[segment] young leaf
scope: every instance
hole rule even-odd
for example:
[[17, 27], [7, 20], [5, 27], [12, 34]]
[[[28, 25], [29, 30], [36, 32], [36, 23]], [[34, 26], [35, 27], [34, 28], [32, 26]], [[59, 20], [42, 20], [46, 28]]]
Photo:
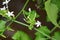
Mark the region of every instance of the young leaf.
[[[50, 34], [50, 30], [45, 26], [41, 26], [41, 27], [37, 29], [44, 33], [48, 35]], [[44, 38], [46, 37], [42, 34], [38, 32], [35, 33], [36, 37], [35, 40], [47, 40], [47, 38]]]
[[[15, 17], [11, 17], [11, 16], [10, 17], [7, 15], [8, 14], [7, 12], [8, 12], [8, 10], [0, 10], [0, 14], [2, 17], [4, 17], [8, 19], [11, 20], [11, 19], [14, 19]], [[9, 15], [10, 15], [10, 14]]]
[[58, 14], [57, 16], [58, 10], [58, 9], [57, 5], [56, 5], [52, 3], [51, 4], [51, 0], [47, 0], [45, 3], [45, 9], [47, 13], [48, 17], [52, 23], [56, 26], [58, 26], [57, 22], [57, 18]]
[[28, 24], [30, 24], [29, 28], [31, 31], [34, 26], [36, 21], [34, 20], [38, 17], [40, 16], [35, 12], [37, 11], [26, 12], [28, 11], [23, 11], [24, 13], [23, 14], [25, 15], [25, 19]]
[[0, 10], [0, 16], [1, 14], [4, 18], [6, 15], [7, 11], [5, 10]]
[[55, 32], [54, 36], [52, 37], [56, 39], [51, 39], [54, 40], [60, 40], [60, 32]]
[[15, 40], [32, 40], [30, 38], [25, 32], [21, 31], [17, 31], [13, 36], [12, 39]]

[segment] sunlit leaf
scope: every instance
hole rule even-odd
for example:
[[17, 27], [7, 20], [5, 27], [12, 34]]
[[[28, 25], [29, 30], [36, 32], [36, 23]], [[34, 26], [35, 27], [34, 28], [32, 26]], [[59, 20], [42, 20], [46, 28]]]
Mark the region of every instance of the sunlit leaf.
[[6, 16], [6, 12], [8, 11], [4, 10], [0, 10], [0, 16], [1, 14], [4, 18]]
[[5, 27], [6, 21], [0, 20], [0, 35], [4, 35], [3, 34], [6, 29]]
[[6, 22], [2, 20], [0, 20], [0, 30], [4, 30], [5, 28], [5, 26]]
[[60, 40], [60, 32], [55, 32], [53, 38], [55, 38], [51, 40]]
[[[38, 32], [35, 33], [36, 37], [35, 40], [47, 40], [46, 36], [45, 36], [42, 34]], [[50, 34], [50, 30], [45, 26], [41, 26], [41, 27], [37, 29], [44, 33], [48, 35]]]
[[36, 36], [38, 37], [34, 40], [47, 40], [47, 38], [43, 38], [39, 36], [40, 37]]
[[56, 26], [58, 26], [57, 21], [57, 16], [58, 18], [57, 12], [58, 14], [58, 9], [57, 5], [54, 4], [50, 2], [52, 0], [49, 0], [45, 2], [45, 9], [47, 13], [48, 17], [52, 23]]
[[31, 40], [31, 39], [25, 32], [21, 31], [17, 31], [13, 36], [12, 39], [15, 40]]
[[0, 14], [1, 16], [6, 18], [10, 20], [15, 18], [16, 17], [11, 17], [10, 15], [10, 18], [7, 14], [8, 10], [0, 10]]
[[49, 22], [50, 22], [50, 18], [49, 20], [48, 16], [46, 16], [46, 21]]

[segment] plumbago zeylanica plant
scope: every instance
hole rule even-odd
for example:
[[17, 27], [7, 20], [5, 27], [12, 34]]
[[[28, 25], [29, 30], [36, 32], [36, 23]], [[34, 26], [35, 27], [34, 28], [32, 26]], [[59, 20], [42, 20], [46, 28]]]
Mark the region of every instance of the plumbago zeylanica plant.
[[[4, 34], [3, 34], [6, 30], [15, 31], [12, 29], [10, 28], [10, 26], [12, 24], [12, 22], [15, 22], [24, 26], [26, 26], [29, 28], [29, 30], [31, 30], [33, 29], [36, 30], [36, 32], [35, 35], [37, 36], [35, 38], [34, 40], [48, 40], [51, 39], [51, 40], [60, 40], [60, 32], [55, 32], [53, 36], [50, 36], [50, 33], [53, 32], [57, 27], [60, 28], [60, 22], [57, 23], [57, 18], [59, 17], [57, 14], [59, 13], [60, 10], [59, 9], [60, 9], [60, 0], [47, 0], [46, 2], [45, 0], [37, 0], [40, 1], [39, 5], [42, 6], [40, 5], [41, 1], [43, 2], [42, 4], [44, 4], [45, 6], [44, 8], [46, 11], [47, 12], [47, 17], [49, 18], [47, 20], [48, 20], [51, 22], [56, 26], [51, 30], [48, 29], [47, 26], [43, 26], [43, 25], [41, 25], [41, 22], [39, 22], [38, 20], [37, 21], [35, 19], [38, 18], [39, 16], [35, 10], [31, 10], [31, 8], [28, 9], [28, 11], [24, 10], [29, 1], [29, 0], [27, 0], [21, 11], [20, 11], [20, 13], [18, 13], [18, 15], [16, 16], [13, 13], [15, 13], [13, 11], [11, 12], [9, 11], [9, 9], [8, 9], [8, 4], [10, 2], [10, 0], [4, 0], [3, 5], [5, 4], [5, 6], [3, 8], [0, 8], [0, 16], [4, 17], [6, 20], [0, 19], [0, 36], [4, 37], [4, 38], [6, 38], [6, 36], [4, 36]], [[24, 32], [23, 31], [19, 30], [16, 33], [14, 33], [14, 35], [11, 37], [13, 40], [32, 40], [32, 38], [27, 34]], [[21, 12], [23, 12], [24, 17], [26, 17], [23, 19], [26, 23], [28, 23], [28, 24], [23, 23], [16, 20], [17, 17], [21, 14]], [[11, 23], [9, 25], [6, 25], [7, 22], [11, 21]], [[36, 27], [38, 27], [38, 28], [35, 28], [34, 25], [36, 25]], [[35, 1], [35, 0], [32, 0], [32, 1]], [[29, 24], [29, 25], [28, 25]]]

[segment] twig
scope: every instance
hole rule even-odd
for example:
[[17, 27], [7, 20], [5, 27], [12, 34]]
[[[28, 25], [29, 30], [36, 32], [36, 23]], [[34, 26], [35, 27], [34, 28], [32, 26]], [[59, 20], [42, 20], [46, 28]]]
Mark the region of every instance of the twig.
[[[29, 1], [30, 0], [27, 0], [21, 11], [19, 12], [14, 20], [18, 17], [25, 8], [27, 5]], [[13, 22], [13, 21], [8, 24], [10, 25], [7, 25], [7, 27], [11, 25]]]

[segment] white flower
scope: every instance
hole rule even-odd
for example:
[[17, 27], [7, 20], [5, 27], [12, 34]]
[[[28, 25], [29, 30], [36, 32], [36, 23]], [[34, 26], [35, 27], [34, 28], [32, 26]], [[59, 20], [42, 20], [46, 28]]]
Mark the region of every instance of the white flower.
[[31, 12], [31, 8], [29, 8], [28, 11]]
[[37, 21], [35, 24], [37, 28], [38, 27], [41, 26], [41, 22]]
[[6, 9], [5, 6], [2, 8], [0, 8], [0, 10], [5, 10]]
[[8, 17], [9, 17], [13, 16], [14, 18], [14, 16], [13, 12], [14, 14], [13, 10], [12, 12], [7, 11], [9, 12], [7, 13]]
[[5, 0], [5, 2], [3, 2], [3, 6], [5, 4], [8, 4], [10, 0]]

